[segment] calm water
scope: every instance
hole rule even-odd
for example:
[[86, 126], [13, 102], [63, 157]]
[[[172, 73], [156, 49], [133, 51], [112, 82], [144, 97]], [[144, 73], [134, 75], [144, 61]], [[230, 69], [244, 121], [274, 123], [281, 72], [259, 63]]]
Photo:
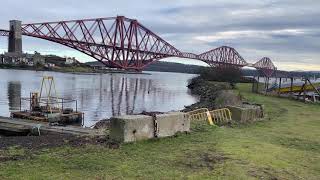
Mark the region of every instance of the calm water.
[[[139, 113], [143, 111], [160, 111], [162, 112], [183, 109], [185, 105], [189, 105], [194, 103], [199, 99], [191, 95], [186, 87], [188, 80], [196, 75], [175, 73], [153, 72], [148, 72], [152, 75], [140, 74], [96, 74], [92, 75], [59, 73], [55, 72], [41, 72], [13, 70], [4, 70], [0, 69], [0, 116], [10, 116], [10, 112], [19, 110], [21, 97], [29, 97], [30, 92], [40, 91], [40, 83], [44, 75], [49, 75], [55, 77], [56, 88], [59, 96], [66, 98], [78, 99], [78, 110], [85, 112], [85, 126], [90, 126], [94, 124], [99, 120], [113, 116], [127, 114]], [[22, 102], [22, 105], [28, 109], [28, 102]], [[75, 104], [68, 104], [69, 107], [75, 107]]]

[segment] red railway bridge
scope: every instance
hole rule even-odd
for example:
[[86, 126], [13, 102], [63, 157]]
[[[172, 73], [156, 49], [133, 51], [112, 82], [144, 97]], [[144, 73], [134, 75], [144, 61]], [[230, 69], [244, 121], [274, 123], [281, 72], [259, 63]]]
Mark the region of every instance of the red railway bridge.
[[172, 57], [176, 57], [192, 59], [203, 61], [211, 66], [227, 65], [241, 67], [247, 66], [256, 68], [266, 76], [271, 77], [276, 70], [276, 67], [269, 58], [265, 57], [253, 64], [247, 63], [241, 55], [232, 47], [224, 46], [208, 51], [199, 55], [181, 51], [141, 24], [136, 20], [127, 18], [123, 16], [116, 17], [78, 20], [50, 22], [26, 24], [19, 25], [20, 30], [15, 32], [10, 28], [11, 30], [0, 30], [0, 36], [13, 36], [14, 33], [19, 32], [23, 35], [42, 39], [61, 44], [79, 51], [94, 58], [109, 67], [129, 70], [131, 69], [140, 71], [151, 63], [164, 58]]

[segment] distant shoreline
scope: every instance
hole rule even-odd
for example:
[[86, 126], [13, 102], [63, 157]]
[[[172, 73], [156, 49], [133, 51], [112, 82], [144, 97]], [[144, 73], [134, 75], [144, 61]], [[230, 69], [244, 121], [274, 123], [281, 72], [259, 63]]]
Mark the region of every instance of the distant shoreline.
[[116, 73], [123, 74], [143, 74], [150, 75], [150, 73], [138, 72], [129, 71], [115, 70], [95, 70], [88, 67], [78, 66], [80, 67], [71, 67], [73, 66], [67, 67], [63, 67], [55, 68], [39, 67], [21, 66], [5, 65], [1, 64], [0, 67], [0, 69], [15, 70], [35, 71], [39, 71], [58, 72], [62, 73], [79, 74], [88, 74], [86, 75], [95, 74], [118, 74]]

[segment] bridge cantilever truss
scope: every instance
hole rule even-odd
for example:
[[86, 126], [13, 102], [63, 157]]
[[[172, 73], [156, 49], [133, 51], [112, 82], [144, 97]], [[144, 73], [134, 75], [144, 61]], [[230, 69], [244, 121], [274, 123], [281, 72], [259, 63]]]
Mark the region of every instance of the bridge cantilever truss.
[[129, 19], [122, 16], [111, 18], [105, 18], [67, 21], [26, 24], [22, 25], [22, 34], [25, 35], [40, 38], [59, 43], [82, 52], [94, 58], [108, 66], [111, 67], [126, 69], [133, 69], [140, 70], [153, 61], [172, 56], [180, 56], [180, 51], [146, 28], [139, 23], [138, 21]]
[[243, 66], [247, 66], [248, 64], [242, 57], [234, 48], [226, 46], [223, 46], [198, 55], [198, 58], [212, 66], [221, 65], [221, 64], [226, 65], [233, 65], [243, 67]]
[[[165, 58], [172, 57], [179, 57], [199, 60], [207, 63], [211, 66], [228, 65], [241, 67], [249, 65], [234, 48], [225, 46], [220, 47], [198, 55], [191, 53], [180, 51], [134, 19], [130, 19], [122, 16], [116, 17], [78, 20], [24, 24], [22, 26], [22, 34], [24, 35], [43, 39], [58, 43], [77, 50], [86, 54], [94, 58], [109, 67], [127, 69], [141, 70], [152, 62]], [[276, 69], [270, 59], [263, 59], [252, 66], [263, 71], [267, 76], [271, 76], [272, 72]], [[0, 30], [0, 36], [9, 36], [9, 31], [4, 30]]]
[[0, 36], [9, 36], [10, 31], [9, 33], [9, 31], [0, 29]]
[[263, 74], [269, 77], [273, 75], [274, 71], [278, 70], [277, 69], [273, 63], [270, 58], [266, 57], [263, 57], [263, 58], [254, 64], [253, 63], [253, 67], [257, 69], [263, 73], [261, 74]]

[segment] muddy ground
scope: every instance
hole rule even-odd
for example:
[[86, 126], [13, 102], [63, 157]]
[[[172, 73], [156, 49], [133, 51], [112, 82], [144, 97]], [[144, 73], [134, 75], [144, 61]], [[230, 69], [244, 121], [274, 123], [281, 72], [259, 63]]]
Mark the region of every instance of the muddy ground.
[[119, 144], [112, 142], [109, 138], [105, 136], [97, 137], [91, 138], [93, 137], [82, 137], [70, 135], [60, 134], [50, 134], [52, 135], [36, 136], [7, 136], [9, 137], [0, 136], [0, 150], [7, 149], [14, 146], [19, 147], [26, 149], [30, 149], [35, 150], [39, 149], [48, 148], [58, 147], [66, 145], [75, 146], [84, 146], [90, 144], [96, 145], [100, 145], [112, 148], [118, 148]]

